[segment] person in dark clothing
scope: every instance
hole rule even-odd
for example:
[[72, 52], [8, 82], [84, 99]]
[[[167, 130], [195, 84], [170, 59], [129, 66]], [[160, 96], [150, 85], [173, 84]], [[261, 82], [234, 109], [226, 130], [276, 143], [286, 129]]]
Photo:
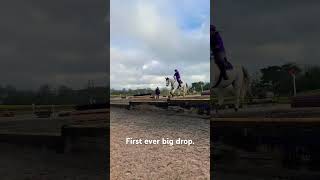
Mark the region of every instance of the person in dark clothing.
[[160, 90], [158, 86], [155, 91], [156, 99], [159, 99], [160, 94]]
[[221, 37], [219, 32], [217, 31], [215, 26], [211, 24], [210, 29], [210, 49], [211, 53], [214, 57], [214, 60], [221, 72], [223, 79], [228, 80], [228, 77], [226, 71], [226, 63], [227, 63], [225, 50], [222, 38]]
[[176, 81], [177, 81], [179, 85], [178, 88], [180, 88], [182, 83], [179, 71], [177, 69], [173, 70], [175, 71], [174, 77]]

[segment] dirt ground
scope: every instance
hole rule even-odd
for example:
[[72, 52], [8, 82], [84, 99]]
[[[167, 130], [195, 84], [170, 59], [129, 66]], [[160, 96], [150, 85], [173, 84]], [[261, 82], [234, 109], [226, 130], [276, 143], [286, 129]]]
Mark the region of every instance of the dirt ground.
[[0, 156], [0, 180], [96, 180], [105, 179], [106, 175], [105, 166], [106, 160], [103, 159], [103, 153], [91, 152], [76, 152], [60, 154], [50, 149], [44, 149], [15, 145], [5, 144], [1, 143]]
[[[210, 179], [210, 133], [209, 120], [196, 117], [180, 116], [164, 111], [158, 111], [128, 110], [125, 109], [111, 108], [110, 114], [111, 120], [111, 129], [110, 165], [111, 179], [151, 179], [149, 180], [158, 179]], [[126, 138], [140, 139], [160, 139], [165, 138], [174, 139], [189, 139], [193, 140], [194, 144], [189, 146], [176, 144], [172, 146], [160, 144], [148, 145], [126, 144]]]

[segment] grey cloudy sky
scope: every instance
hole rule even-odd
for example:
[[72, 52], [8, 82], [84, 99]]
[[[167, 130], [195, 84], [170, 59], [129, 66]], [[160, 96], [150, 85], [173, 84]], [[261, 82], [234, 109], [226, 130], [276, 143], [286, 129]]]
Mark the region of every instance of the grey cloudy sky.
[[75, 88], [80, 88], [84, 86], [89, 79], [94, 80], [97, 85], [105, 85], [108, 79], [107, 74], [108, 59], [107, 48], [109, 29], [106, 22], [107, 7], [108, 3], [104, 0], [94, 0], [90, 1], [84, 0], [26, 0], [5, 0], [0, 2], [0, 72], [0, 85], [10, 84], [22, 89], [38, 88], [41, 84], [46, 83], [57, 85], [63, 84]]
[[320, 65], [320, 53], [319, 49], [320, 35], [320, 25], [319, 21], [320, 13], [320, 1], [314, 0], [300, 1], [302, 0], [244, 0], [240, 1], [232, 0], [214, 0], [213, 16], [212, 20], [219, 30], [220, 30], [224, 40], [228, 55], [231, 61], [236, 64], [241, 64], [248, 68], [252, 73], [262, 67], [269, 65], [277, 65], [289, 62], [295, 62], [301, 65], [307, 64]]
[[111, 7], [110, 18], [111, 22], [110, 67], [110, 82], [111, 88], [119, 89], [126, 88], [136, 89], [137, 88], [152, 88], [165, 86], [165, 76], [173, 77], [174, 69], [179, 69], [182, 77], [182, 81], [189, 83], [200, 81], [209, 82], [210, 69], [209, 50], [210, 0], [181, 0], [177, 1], [169, 0], [111, 0]]
[[[0, 85], [11, 84], [21, 88], [35, 88], [44, 83], [49, 83], [55, 85], [64, 84], [77, 88], [84, 86], [89, 79], [95, 80], [96, 84], [105, 84], [109, 79], [106, 73], [109, 65], [108, 56], [107, 37], [109, 30], [106, 25], [106, 12], [108, 1], [100, 0], [57, 0], [53, 1], [45, 0], [2, 0], [0, 4]], [[171, 69], [181, 64], [175, 59], [183, 59], [183, 73], [188, 81], [201, 80], [207, 80], [209, 73], [202, 73], [208, 71], [206, 25], [207, 20], [204, 15], [207, 1], [200, 1], [196, 3], [190, 0], [184, 0], [184, 4], [178, 4], [168, 0], [145, 3], [140, 1], [121, 3], [114, 1], [114, 14], [116, 25], [111, 27], [119, 38], [117, 42], [113, 42], [111, 56], [117, 57], [123, 60], [123, 64], [114, 61], [113, 67], [116, 67], [111, 75], [114, 80], [121, 78], [127, 81], [114, 81], [112, 83], [123, 82], [115, 86], [120, 87], [127, 85], [132, 87], [153, 86], [162, 83], [162, 75], [171, 75]], [[320, 15], [320, 1], [316, 0], [303, 1], [299, 0], [245, 0], [241, 1], [229, 0], [215, 0], [214, 9], [214, 22], [221, 31], [231, 62], [244, 65], [252, 72], [267, 65], [280, 64], [292, 61], [301, 64], [319, 64], [320, 53], [319, 48], [320, 36], [320, 24], [317, 19]], [[137, 18], [140, 28], [147, 24], [149, 34], [142, 32], [138, 25], [133, 28], [129, 17]], [[128, 73], [123, 77], [118, 68], [124, 68]], [[134, 38], [130, 40], [125, 35], [121, 40], [121, 32]], [[143, 74], [138, 74], [140, 78], [136, 79], [137, 73], [144, 69]], [[143, 39], [147, 44], [137, 42], [137, 39]], [[151, 37], [156, 34], [156, 41]], [[155, 66], [160, 71], [153, 71]], [[134, 16], [138, 9], [140, 14]], [[121, 14], [121, 9], [126, 12]], [[188, 27], [193, 30], [187, 31]], [[125, 47], [123, 44], [125, 38]]]

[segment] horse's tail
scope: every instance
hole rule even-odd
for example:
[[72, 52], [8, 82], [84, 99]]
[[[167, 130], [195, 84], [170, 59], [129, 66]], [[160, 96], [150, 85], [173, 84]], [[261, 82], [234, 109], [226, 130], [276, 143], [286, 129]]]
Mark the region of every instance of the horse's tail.
[[249, 77], [250, 79], [248, 71], [243, 67], [242, 66], [242, 70], [244, 75], [244, 80], [249, 81]]
[[186, 82], [185, 85], [185, 91], [184, 89], [185, 93], [187, 93], [188, 95], [189, 91], [188, 84]]
[[248, 72], [247, 69], [246, 70], [243, 66], [242, 68], [243, 74], [243, 83], [244, 83], [241, 90], [241, 95], [242, 93], [241, 97], [244, 98], [247, 94], [248, 92], [248, 95], [251, 95], [251, 91], [249, 85], [250, 87], [250, 77]]

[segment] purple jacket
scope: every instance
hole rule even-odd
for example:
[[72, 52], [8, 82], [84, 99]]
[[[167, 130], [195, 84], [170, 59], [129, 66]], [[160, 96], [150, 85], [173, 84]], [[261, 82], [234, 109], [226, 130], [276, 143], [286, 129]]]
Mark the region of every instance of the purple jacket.
[[178, 71], [177, 72], [176, 71], [174, 75], [178, 81], [179, 79], [180, 81], [180, 75]]
[[223, 41], [219, 33], [220, 32], [217, 32], [211, 36], [210, 41], [210, 48], [213, 53], [214, 54], [220, 52], [224, 52], [225, 50], [224, 46]]

